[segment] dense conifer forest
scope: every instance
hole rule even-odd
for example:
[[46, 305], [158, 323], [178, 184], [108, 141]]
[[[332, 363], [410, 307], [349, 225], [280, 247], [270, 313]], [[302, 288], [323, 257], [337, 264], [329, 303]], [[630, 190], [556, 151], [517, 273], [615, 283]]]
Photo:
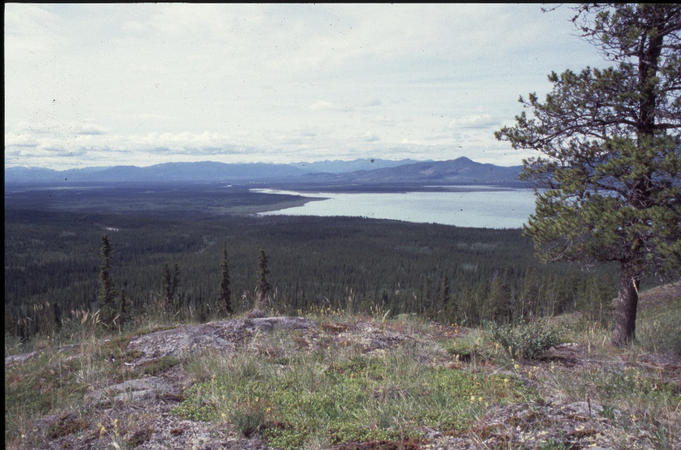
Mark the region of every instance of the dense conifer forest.
[[[228, 267], [231, 306], [236, 314], [253, 308], [260, 275], [260, 250], [267, 252], [271, 306], [280, 313], [293, 314], [324, 308], [346, 309], [355, 312], [382, 312], [388, 315], [415, 313], [441, 322], [476, 325], [486, 321], [507, 322], [581, 309], [597, 320], [608, 320], [614, 290], [613, 271], [607, 266], [584, 270], [576, 265], [539, 263], [533, 255], [532, 242], [518, 230], [493, 230], [346, 217], [303, 217], [200, 214], [179, 211], [183, 204], [163, 203], [168, 196], [157, 197], [158, 207], [145, 209], [130, 202], [129, 210], [121, 211], [122, 201], [107, 208], [72, 210], [68, 203], [51, 204], [45, 190], [10, 198], [5, 210], [5, 334], [25, 340], [37, 335], [49, 335], [77, 319], [79, 311], [101, 309], [102, 241], [105, 235], [110, 246], [108, 276], [118, 317], [109, 327], [119, 327], [152, 317], [172, 322], [208, 320], [228, 316], [222, 283], [226, 250], [229, 254]], [[233, 204], [267, 206], [270, 201], [292, 201], [276, 196], [243, 193]], [[114, 194], [98, 191], [87, 200], [63, 196], [82, 206]], [[185, 199], [197, 206], [206, 202], [206, 196], [196, 194]]]

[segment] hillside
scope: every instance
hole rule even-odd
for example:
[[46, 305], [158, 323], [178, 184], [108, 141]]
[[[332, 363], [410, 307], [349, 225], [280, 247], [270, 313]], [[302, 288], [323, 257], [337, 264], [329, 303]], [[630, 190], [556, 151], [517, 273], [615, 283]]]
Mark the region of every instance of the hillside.
[[526, 184], [517, 179], [522, 166], [503, 167], [490, 164], [477, 163], [464, 156], [454, 160], [418, 162], [409, 164], [372, 170], [357, 171], [333, 176], [317, 174], [306, 175], [303, 180], [310, 182], [340, 182], [358, 184], [402, 183], [407, 184], [417, 184], [500, 185], [513, 185], [520, 186]]
[[517, 336], [511, 340], [517, 351], [510, 355], [499, 341], [505, 329], [471, 329], [425, 321], [409, 314], [391, 318], [389, 311], [376, 311], [371, 317], [324, 309], [306, 317], [239, 317], [216, 322], [180, 325], [149, 324], [146, 328], [99, 337], [96, 316], [82, 314], [78, 342], [61, 346], [49, 341], [37, 342], [35, 352], [5, 357], [6, 443], [9, 448], [158, 448], [161, 444], [176, 448], [335, 448], [339, 449], [512, 448], [679, 448], [681, 442], [681, 344], [678, 333], [681, 317], [681, 281], [647, 291], [641, 297], [637, 344], [621, 350], [608, 345], [609, 329], [573, 313], [548, 320], [545, 327], [528, 327], [530, 335], [547, 338], [553, 346], [547, 351], [524, 353], [533, 346]]
[[397, 161], [360, 159], [352, 161], [328, 161], [313, 163], [278, 164], [260, 163], [228, 164], [208, 161], [198, 162], [183, 162], [159, 164], [146, 167], [126, 166], [74, 169], [60, 171], [41, 168], [9, 167], [5, 169], [5, 184], [55, 184], [69, 187], [77, 183], [202, 183], [213, 182], [236, 183], [265, 182], [313, 183], [376, 184], [384, 183], [395, 184], [470, 184], [525, 185], [518, 180], [520, 166], [506, 167], [478, 163], [463, 157], [449, 161], [419, 161], [407, 160]]

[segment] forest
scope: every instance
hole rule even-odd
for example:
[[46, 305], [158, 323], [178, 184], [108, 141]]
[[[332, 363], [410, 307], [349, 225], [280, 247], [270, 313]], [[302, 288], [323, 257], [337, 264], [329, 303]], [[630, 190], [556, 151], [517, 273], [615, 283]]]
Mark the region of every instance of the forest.
[[[278, 195], [256, 194], [240, 188], [226, 196], [216, 186], [123, 188], [112, 186], [71, 191], [26, 189], [5, 196], [5, 336], [26, 341], [35, 336], [49, 335], [78, 320], [83, 311], [97, 310], [102, 237], [106, 235], [111, 246], [110, 275], [121, 314], [113, 326], [123, 327], [154, 318], [170, 322], [205, 321], [228, 315], [220, 295], [223, 254], [227, 250], [231, 303], [237, 313], [252, 309], [259, 276], [258, 258], [262, 249], [267, 254], [273, 309], [283, 314], [301, 314], [312, 309], [330, 308], [393, 315], [415, 313], [441, 322], [474, 326], [486, 321], [507, 322], [577, 310], [586, 311], [594, 320], [609, 321], [616, 272], [609, 266], [587, 268], [566, 264], [541, 264], [533, 255], [532, 241], [519, 230], [494, 230], [347, 217], [318, 217], [256, 216], [248, 213], [300, 199]], [[169, 267], [174, 288], [170, 294], [167, 287]]]

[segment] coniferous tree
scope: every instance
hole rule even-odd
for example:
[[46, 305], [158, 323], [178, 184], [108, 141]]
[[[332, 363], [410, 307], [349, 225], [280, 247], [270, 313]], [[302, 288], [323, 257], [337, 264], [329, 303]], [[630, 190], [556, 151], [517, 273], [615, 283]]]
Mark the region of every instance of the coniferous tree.
[[164, 304], [165, 309], [166, 307], [166, 312], [170, 312], [170, 309], [172, 305], [173, 293], [173, 282], [172, 277], [169, 266], [166, 264], [164, 264], [162, 275], [162, 284], [161, 288], [162, 292], [162, 297]]
[[58, 332], [60, 329], [62, 324], [61, 321], [62, 321], [61, 316], [61, 309], [57, 301], [53, 300], [52, 302], [54, 321], [56, 329]]
[[116, 292], [112, 282], [110, 273], [111, 269], [110, 261], [112, 249], [107, 235], [103, 235], [101, 242], [100, 254], [101, 260], [100, 266], [99, 281], [98, 306], [99, 307], [101, 320], [105, 325], [109, 325], [114, 319], [116, 315], [116, 311], [115, 300]]
[[171, 298], [174, 302], [177, 301], [179, 294], [180, 272], [179, 266], [175, 262], [173, 269], [171, 280], [171, 293], [170, 291]]
[[222, 273], [220, 285], [220, 302], [224, 307], [227, 314], [232, 314], [233, 310], [231, 302], [230, 280], [229, 273], [229, 263], [227, 250], [225, 247], [224, 251], [223, 260], [221, 266], [221, 271]]
[[119, 324], [124, 324], [129, 320], [130, 316], [130, 307], [129, 302], [124, 289], [121, 289], [120, 293], [119, 304]]
[[268, 280], [268, 276], [270, 273], [268, 266], [268, 258], [264, 250], [260, 249], [259, 266], [259, 280], [257, 290], [257, 300], [258, 306], [262, 306], [271, 307], [270, 300], [270, 296], [271, 286]]
[[450, 298], [450, 291], [448, 275], [446, 274], [445, 274], [443, 279], [442, 296], [442, 304], [443, 308], [447, 308]]
[[554, 87], [543, 103], [534, 92], [520, 102], [534, 114], [531, 118], [522, 111], [513, 127], [505, 127], [494, 134], [499, 139], [509, 141], [514, 148], [535, 150], [545, 155], [524, 160], [523, 176], [546, 188], [545, 192], [537, 192], [536, 209], [525, 229], [533, 237], [538, 255], [547, 261], [616, 262], [620, 269], [613, 344], [621, 346], [634, 339], [639, 283], [644, 273], [667, 271], [673, 274], [681, 265], [681, 121], [681, 4], [646, 4], [585, 4], [577, 8], [573, 22], [578, 23], [583, 36], [601, 50], [616, 65], [605, 69], [587, 68], [578, 73], [567, 70], [561, 74], [551, 73], [548, 79]]

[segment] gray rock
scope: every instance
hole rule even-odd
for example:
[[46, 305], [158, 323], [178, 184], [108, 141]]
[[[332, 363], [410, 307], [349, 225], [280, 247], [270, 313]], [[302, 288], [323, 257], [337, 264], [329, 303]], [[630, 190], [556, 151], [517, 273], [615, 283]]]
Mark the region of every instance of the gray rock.
[[160, 377], [151, 376], [139, 379], [128, 380], [124, 382], [106, 387], [86, 394], [86, 400], [96, 404], [101, 404], [111, 402], [123, 402], [128, 401], [132, 402], [144, 400], [154, 400], [163, 394], [177, 394], [176, 389], [169, 383]]
[[126, 350], [142, 352], [142, 356], [132, 363], [138, 365], [166, 356], [182, 357], [191, 353], [211, 349], [226, 353], [236, 353], [238, 345], [257, 332], [269, 332], [282, 329], [306, 329], [317, 326], [312, 321], [298, 317], [288, 317], [284, 316], [223, 321], [191, 326], [181, 326], [177, 328], [150, 333], [131, 340]]

